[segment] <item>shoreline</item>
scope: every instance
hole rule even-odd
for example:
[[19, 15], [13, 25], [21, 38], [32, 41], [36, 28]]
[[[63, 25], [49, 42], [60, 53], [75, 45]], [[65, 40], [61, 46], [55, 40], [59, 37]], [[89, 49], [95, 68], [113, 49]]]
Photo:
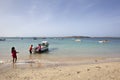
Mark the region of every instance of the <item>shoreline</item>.
[[[50, 65], [55, 64], [59, 64], [57, 65], [61, 64], [60, 65], [64, 64], [69, 65], [84, 64], [92, 64], [101, 63], [116, 62], [120, 62], [120, 57], [48, 57], [44, 56], [40, 58], [41, 57], [36, 58], [36, 56], [30, 55], [29, 56], [29, 57], [25, 59], [21, 58], [19, 58], [15, 64], [35, 64], [39, 63], [44, 64], [52, 64]], [[8, 63], [8, 65], [12, 64], [12, 58], [9, 60], [0, 60], [0, 66], [3, 65], [7, 65]]]
[[[25, 58], [21, 57], [18, 56], [18, 58], [17, 62], [20, 63], [29, 63], [33, 62], [31, 63], [35, 62], [33, 63], [40, 62], [45, 63], [54, 62], [52, 63], [56, 62], [54, 63], [59, 62], [59, 63], [63, 62], [67, 62], [65, 63], [69, 62], [67, 63], [74, 62], [72, 63], [77, 62], [79, 63], [84, 62], [82, 63], [87, 62], [91, 62], [89, 63], [94, 62], [109, 62], [113, 61], [111, 62], [116, 61], [120, 61], [120, 57], [100, 57], [102, 56], [98, 57], [94, 57], [93, 55], [93, 57], [89, 56], [91, 57], [87, 56], [89, 57], [85, 56], [79, 56], [75, 57], [77, 56], [71, 57], [67, 57], [63, 56], [65, 57], [59, 56], [61, 57], [53, 56], [42, 56], [38, 54], [38, 55], [33, 56], [35, 55], [30, 55], [26, 57]], [[0, 65], [3, 64], [7, 64], [5, 63], [9, 64], [12, 63], [12, 58], [8, 59], [1, 59], [0, 61]]]
[[40, 59], [36, 59], [29, 57], [31, 58], [25, 59], [19, 59], [16, 63], [12, 63], [12, 60], [10, 60], [6, 62], [3, 61], [3, 62], [0, 61], [1, 62], [0, 65], [0, 70], [5, 69], [19, 68], [17, 69], [22, 68], [24, 69], [29, 68], [47, 68], [52, 67], [67, 66], [74, 66], [85, 65], [98, 64], [111, 63], [116, 62], [120, 63], [120, 57], [68, 57], [70, 58], [66, 57], [62, 58], [64, 57], [59, 58], [61, 57], [58, 58], [54, 57], [55, 58], [51, 57], [50, 57], [46, 59], [43, 57]]

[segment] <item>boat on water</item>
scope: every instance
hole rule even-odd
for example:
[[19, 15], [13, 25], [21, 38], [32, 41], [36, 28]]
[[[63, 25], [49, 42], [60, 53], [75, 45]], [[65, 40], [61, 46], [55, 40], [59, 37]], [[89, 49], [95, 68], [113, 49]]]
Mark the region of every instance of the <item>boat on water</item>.
[[37, 40], [37, 37], [33, 37], [33, 40]]
[[110, 41], [107, 40], [101, 40], [97, 42], [101, 43], [105, 43]]
[[0, 41], [5, 41], [6, 39], [5, 38], [1, 38]]
[[74, 40], [77, 42], [78, 42], [82, 41], [79, 39]]
[[40, 45], [41, 45], [41, 50], [37, 49], [37, 48], [36, 46], [33, 50], [33, 53], [41, 53], [49, 51], [49, 43], [46, 41], [42, 41]]

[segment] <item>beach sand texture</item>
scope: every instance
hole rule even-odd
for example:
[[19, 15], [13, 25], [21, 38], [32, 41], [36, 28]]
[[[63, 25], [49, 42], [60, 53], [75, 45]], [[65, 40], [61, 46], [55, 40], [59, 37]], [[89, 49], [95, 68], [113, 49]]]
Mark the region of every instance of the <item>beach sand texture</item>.
[[[120, 62], [108, 62], [106, 63], [102, 63], [90, 64], [74, 65], [60, 66], [44, 67], [33, 68], [27, 67], [29, 68], [16, 67], [19, 65], [14, 64], [14, 69], [13, 67], [9, 68], [9, 69], [5, 67], [4, 66], [4, 70], [0, 70], [0, 80], [120, 80]], [[12, 66], [12, 64], [10, 65]]]

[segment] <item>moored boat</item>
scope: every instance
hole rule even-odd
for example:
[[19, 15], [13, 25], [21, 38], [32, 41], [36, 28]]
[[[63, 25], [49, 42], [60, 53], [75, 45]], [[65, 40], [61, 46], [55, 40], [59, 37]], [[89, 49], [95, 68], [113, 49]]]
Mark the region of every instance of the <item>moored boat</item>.
[[41, 44], [38, 44], [42, 47], [41, 48], [39, 51], [38, 47], [35, 47], [33, 51], [35, 52], [33, 53], [41, 53], [45, 52], [49, 50], [49, 43], [46, 41], [42, 41]]
[[101, 40], [97, 42], [101, 43], [105, 43], [109, 41], [107, 40]]
[[78, 42], [82, 41], [79, 39], [74, 40], [77, 42]]

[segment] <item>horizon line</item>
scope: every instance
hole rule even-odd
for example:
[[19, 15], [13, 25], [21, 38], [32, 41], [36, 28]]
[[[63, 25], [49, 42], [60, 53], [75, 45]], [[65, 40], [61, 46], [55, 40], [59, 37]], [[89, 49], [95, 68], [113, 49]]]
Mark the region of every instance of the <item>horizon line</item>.
[[[82, 37], [80, 38], [84, 37], [95, 38], [103, 38], [101, 37], [106, 38], [104, 37], [109, 38], [120, 38], [120, 36], [23, 36], [24, 37], [34, 37], [32, 38], [36, 37], [41, 38], [54, 37]], [[22, 36], [5, 36], [0, 36], [0, 38], [9, 37], [15, 37], [22, 38]]]

